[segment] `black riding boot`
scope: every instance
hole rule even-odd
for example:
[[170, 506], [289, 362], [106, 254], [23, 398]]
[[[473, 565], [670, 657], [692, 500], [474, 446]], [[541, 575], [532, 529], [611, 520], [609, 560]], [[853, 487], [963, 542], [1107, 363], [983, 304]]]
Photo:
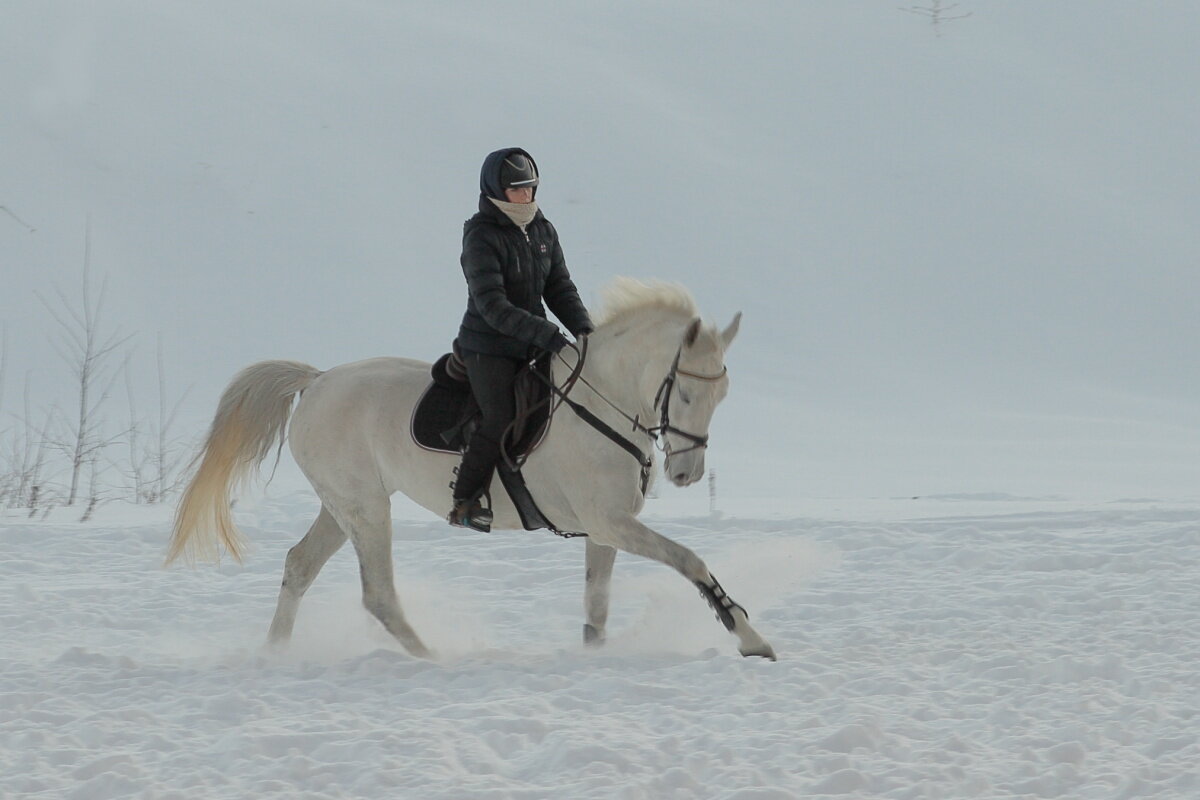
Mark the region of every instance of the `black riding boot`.
[[472, 438], [457, 472], [457, 476], [453, 486], [454, 506], [448, 517], [450, 524], [486, 532], [491, 530], [492, 512], [483, 506], [479, 498], [486, 492], [495, 468], [500, 452], [498, 442], [477, 433]]
[[464, 361], [473, 392], [482, 414], [481, 424], [471, 437], [458, 472], [453, 494], [455, 505], [448, 518], [451, 523], [482, 531], [491, 531], [492, 511], [482, 507], [479, 499], [487, 489], [500, 455], [500, 442], [508, 425], [516, 414], [512, 387], [514, 378], [521, 365], [520, 360], [464, 351]]

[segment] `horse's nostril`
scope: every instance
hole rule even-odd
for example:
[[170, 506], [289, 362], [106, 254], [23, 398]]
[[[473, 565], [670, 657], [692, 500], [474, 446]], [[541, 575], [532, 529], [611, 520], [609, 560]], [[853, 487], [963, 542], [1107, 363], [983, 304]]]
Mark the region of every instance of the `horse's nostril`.
[[687, 479], [687, 474], [684, 472], [679, 472], [675, 474], [674, 479], [677, 482], [682, 482]]

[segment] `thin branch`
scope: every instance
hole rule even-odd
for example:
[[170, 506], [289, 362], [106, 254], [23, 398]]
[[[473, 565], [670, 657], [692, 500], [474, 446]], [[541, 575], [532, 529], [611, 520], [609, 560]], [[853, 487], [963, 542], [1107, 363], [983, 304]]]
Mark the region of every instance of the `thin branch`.
[[[78, 348], [82, 349], [86, 343], [85, 339], [76, 333], [76, 328], [67, 321], [61, 315], [40, 292], [35, 292], [35, 296], [40, 300], [47, 311], [63, 330], [59, 332]], [[53, 288], [63, 304], [71, 314], [77, 326], [83, 327], [84, 323], [69, 307], [70, 302], [58, 285], [54, 284]]]
[[941, 25], [947, 22], [962, 19], [971, 16], [973, 12], [955, 15], [948, 15], [948, 12], [958, 7], [959, 3], [953, 3], [947, 6], [943, 6], [941, 0], [931, 0], [931, 6], [914, 6], [906, 8], [902, 7], [898, 10], [926, 17], [930, 19], [936, 36], [941, 36]]
[[6, 206], [0, 204], [0, 211], [4, 212], [9, 217], [25, 228], [31, 233], [35, 233], [37, 229], [31, 226], [19, 217], [11, 210]]
[[[64, 309], [74, 320], [77, 327], [82, 331], [86, 332], [86, 319], [79, 314], [72, 306], [71, 302], [66, 295], [64, 290], [56, 283], [52, 285]], [[56, 318], [64, 328], [73, 333], [75, 329], [68, 323], [64, 321], [56, 314]], [[88, 280], [88, 270], [85, 265], [83, 277], [85, 287]], [[80, 345], [84, 343], [84, 339], [80, 339]], [[83, 301], [86, 302], [86, 290]], [[55, 313], [51, 308], [51, 314]]]

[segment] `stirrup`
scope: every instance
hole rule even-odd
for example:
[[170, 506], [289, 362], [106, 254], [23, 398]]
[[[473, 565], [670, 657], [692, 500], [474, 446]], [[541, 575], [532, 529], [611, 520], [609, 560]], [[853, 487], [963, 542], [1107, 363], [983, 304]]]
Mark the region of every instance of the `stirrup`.
[[484, 533], [490, 532], [493, 515], [491, 510], [482, 506], [478, 499], [458, 500], [446, 519], [452, 526], [469, 528]]

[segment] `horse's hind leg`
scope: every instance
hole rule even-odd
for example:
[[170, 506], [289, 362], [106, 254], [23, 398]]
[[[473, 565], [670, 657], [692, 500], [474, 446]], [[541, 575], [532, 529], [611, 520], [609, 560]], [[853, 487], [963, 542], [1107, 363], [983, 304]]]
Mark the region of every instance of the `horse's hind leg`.
[[345, 543], [346, 535], [323, 505], [320, 513], [302, 540], [289, 550], [285, 563], [284, 574], [276, 610], [268, 636], [269, 644], [277, 646], [286, 643], [291, 637], [300, 601], [325, 563]]
[[355, 547], [358, 556], [363, 590], [362, 603], [402, 645], [414, 657], [431, 658], [432, 654], [407, 622], [395, 592], [392, 556], [392, 531], [390, 513], [390, 501], [386, 495], [380, 498], [333, 505], [330, 509]]
[[745, 610], [728, 596], [699, 556], [689, 549], [652, 530], [631, 515], [608, 519], [603, 526], [589, 526], [588, 531], [602, 531], [606, 542], [624, 551], [659, 561], [673, 567], [693, 583], [717, 614], [723, 625], [739, 639], [739, 652], [745, 656], [759, 656], [773, 660], [777, 659], [773, 649], [750, 624]]
[[590, 645], [598, 645], [604, 643], [609, 607], [609, 592], [613, 567], [617, 551], [613, 547], [598, 544], [589, 539], [586, 543], [586, 571], [584, 600], [586, 619], [583, 631], [584, 643]]

